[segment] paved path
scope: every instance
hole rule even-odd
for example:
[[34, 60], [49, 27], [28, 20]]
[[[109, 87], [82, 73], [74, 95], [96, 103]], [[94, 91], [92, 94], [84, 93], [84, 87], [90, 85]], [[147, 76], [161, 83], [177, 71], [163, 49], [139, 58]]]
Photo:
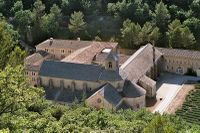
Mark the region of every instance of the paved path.
[[163, 114], [164, 112], [167, 108], [173, 99], [177, 94], [182, 87], [181, 85], [172, 84], [164, 83], [159, 89], [157, 92], [157, 98], [159, 101], [161, 97], [162, 99], [162, 100], [158, 106], [157, 106], [153, 112], [160, 112], [158, 113]]
[[158, 80], [157, 87], [158, 88], [157, 93], [157, 97], [156, 95], [157, 100], [161, 100], [159, 99], [162, 98], [162, 100], [156, 107], [153, 112], [160, 112], [158, 113], [163, 114], [166, 110], [169, 105], [177, 94], [182, 87], [182, 86], [186, 81], [191, 80], [191, 81], [195, 80], [199, 80], [200, 78], [188, 76], [183, 76], [174, 74], [164, 73], [166, 74], [162, 74]]

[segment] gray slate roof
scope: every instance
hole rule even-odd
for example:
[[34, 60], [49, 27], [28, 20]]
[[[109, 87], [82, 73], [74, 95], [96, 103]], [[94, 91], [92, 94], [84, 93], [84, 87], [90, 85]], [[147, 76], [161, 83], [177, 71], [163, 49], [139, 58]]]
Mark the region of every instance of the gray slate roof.
[[78, 80], [87, 81], [91, 81], [106, 80], [110, 80], [115, 81], [122, 80], [118, 73], [111, 70], [105, 70], [100, 67], [101, 66], [95, 65], [82, 64], [72, 63], [66, 62], [52, 61], [45, 60], [42, 65], [39, 74], [40, 76], [51, 77], [66, 79]]
[[146, 91], [141, 87], [135, 83], [133, 83], [130, 81], [126, 80], [124, 84], [122, 95], [123, 96], [129, 98], [134, 98], [146, 95]]
[[104, 85], [101, 89], [96, 92], [98, 92], [103, 96], [105, 100], [109, 102], [111, 104], [115, 106], [118, 105], [118, 104], [121, 100], [122, 98], [118, 92], [116, 88], [115, 88], [110, 84], [108, 83]]
[[118, 71], [110, 70], [103, 70], [99, 78], [99, 80], [108, 81], [118, 81], [122, 80], [121, 76], [120, 76]]
[[156, 48], [165, 56], [171, 56], [178, 57], [189, 58], [196, 59], [200, 59], [200, 51], [186, 50], [179, 49], [165, 48]]

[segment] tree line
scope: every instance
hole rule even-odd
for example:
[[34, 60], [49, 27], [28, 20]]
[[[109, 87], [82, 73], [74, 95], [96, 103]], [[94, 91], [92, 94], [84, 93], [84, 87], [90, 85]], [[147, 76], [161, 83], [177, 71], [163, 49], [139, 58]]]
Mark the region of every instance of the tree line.
[[156, 46], [189, 49], [198, 49], [200, 40], [200, 17], [199, 13], [200, 7], [200, 0], [186, 0], [180, 1], [176, 0], [171, 1], [167, 0], [160, 1], [156, 0], [149, 1], [149, 0], [81, 0], [36, 0], [0, 0], [0, 11], [7, 21], [13, 25], [16, 30], [20, 33], [20, 39], [33, 46], [38, 43], [50, 37], [69, 39], [75, 39], [79, 36], [82, 40], [115, 41], [119, 42], [121, 47], [130, 48], [137, 48], [144, 44], [149, 42], [153, 43], [154, 42]]

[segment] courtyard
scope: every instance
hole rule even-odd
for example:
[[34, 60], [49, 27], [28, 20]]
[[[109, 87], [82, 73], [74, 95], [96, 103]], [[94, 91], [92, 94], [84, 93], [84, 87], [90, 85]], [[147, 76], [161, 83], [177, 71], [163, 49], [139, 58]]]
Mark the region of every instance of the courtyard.
[[[166, 111], [173, 100], [177, 95], [179, 91], [183, 88], [184, 83], [193, 81], [197, 81], [200, 80], [200, 77], [196, 77], [181, 75], [166, 73], [162, 73], [159, 77], [157, 81], [157, 93], [156, 100], [152, 106], [150, 107], [150, 111], [154, 112], [158, 112], [162, 114]], [[148, 105], [148, 102], [147, 103]]]

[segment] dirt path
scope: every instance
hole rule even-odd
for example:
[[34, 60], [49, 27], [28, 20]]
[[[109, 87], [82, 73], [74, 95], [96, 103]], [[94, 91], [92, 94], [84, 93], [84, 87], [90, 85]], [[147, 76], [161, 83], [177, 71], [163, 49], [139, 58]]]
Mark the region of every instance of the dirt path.
[[171, 114], [175, 114], [175, 113], [177, 109], [181, 108], [182, 104], [183, 104], [186, 97], [190, 90], [191, 91], [193, 88], [194, 90], [194, 85], [183, 85], [182, 89], [181, 89], [172, 101], [166, 110], [165, 113]]

